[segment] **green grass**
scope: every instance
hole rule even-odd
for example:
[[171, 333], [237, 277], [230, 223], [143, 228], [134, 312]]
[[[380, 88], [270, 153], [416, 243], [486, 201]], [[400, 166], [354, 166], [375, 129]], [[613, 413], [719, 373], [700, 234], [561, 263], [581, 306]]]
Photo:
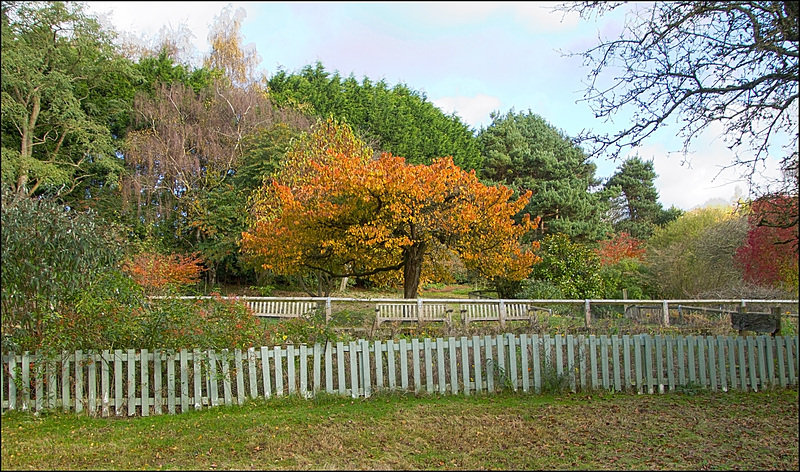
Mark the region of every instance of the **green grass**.
[[235, 407], [223, 407], [180, 415], [118, 419], [95, 419], [72, 414], [50, 413], [36, 417], [28, 413], [10, 412], [2, 417], [2, 469], [117, 469], [176, 469], [180, 470], [271, 469], [381, 470], [400, 469], [467, 470], [482, 469], [573, 469], [700, 470], [704, 469], [791, 470], [798, 469], [798, 393], [795, 388], [754, 393], [709, 393], [653, 395], [569, 394], [560, 396], [515, 394], [446, 397], [378, 394], [366, 400], [327, 395], [308, 400], [289, 398], [256, 401]]

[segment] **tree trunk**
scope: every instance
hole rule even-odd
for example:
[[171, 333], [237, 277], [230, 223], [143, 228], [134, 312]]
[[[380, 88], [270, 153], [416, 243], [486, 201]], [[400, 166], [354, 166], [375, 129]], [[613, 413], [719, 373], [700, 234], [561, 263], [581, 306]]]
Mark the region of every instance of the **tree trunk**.
[[417, 298], [423, 260], [424, 259], [425, 247], [424, 243], [416, 243], [404, 251], [404, 298], [408, 299]]

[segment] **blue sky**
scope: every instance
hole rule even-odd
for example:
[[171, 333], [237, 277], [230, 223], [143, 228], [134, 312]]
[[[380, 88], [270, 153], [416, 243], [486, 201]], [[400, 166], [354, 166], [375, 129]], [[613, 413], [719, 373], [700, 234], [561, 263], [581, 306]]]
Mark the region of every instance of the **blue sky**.
[[[427, 99], [448, 113], [454, 112], [476, 130], [491, 124], [490, 112], [532, 111], [572, 137], [584, 129], [609, 132], [624, 125], [624, 118], [614, 118], [619, 124], [605, 123], [595, 118], [589, 104], [582, 101], [587, 71], [579, 59], [566, 57], [560, 51], [580, 52], [595, 44], [599, 35], [608, 36], [621, 28], [623, 11], [594, 22], [552, 11], [555, 2], [359, 2], [88, 2], [89, 10], [98, 14], [111, 13], [104, 18], [118, 30], [136, 36], [154, 37], [163, 27], [175, 29], [184, 24], [194, 35], [193, 47], [198, 61], [208, 50], [207, 33], [214, 19], [229, 4], [232, 13], [241, 7], [245, 13], [242, 25], [244, 42], [259, 51], [263, 72], [270, 76], [280, 69], [293, 72], [319, 60], [328, 71], [373, 80], [384, 80], [390, 85], [401, 83], [426, 95]], [[687, 159], [676, 153], [682, 144], [675, 139], [677, 127], [660, 132], [637, 151], [641, 158], [654, 161], [660, 200], [665, 207], [674, 206], [687, 210], [718, 198], [729, 203], [737, 195], [746, 194], [747, 186], [736, 171], [720, 171], [732, 161], [732, 154], [713, 130], [700, 137]], [[597, 160], [597, 177], [609, 178], [622, 161]], [[775, 175], [775, 169], [765, 169], [766, 174]]]

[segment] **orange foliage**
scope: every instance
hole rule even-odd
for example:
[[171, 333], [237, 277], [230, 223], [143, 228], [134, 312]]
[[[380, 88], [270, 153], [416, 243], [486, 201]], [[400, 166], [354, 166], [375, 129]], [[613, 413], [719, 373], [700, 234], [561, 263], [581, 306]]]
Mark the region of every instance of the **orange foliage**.
[[438, 158], [430, 165], [408, 165], [404, 158], [385, 154], [378, 159], [368, 159], [369, 152], [352, 147], [346, 153], [329, 146], [321, 159], [305, 160], [303, 172], [286, 171], [292, 178], [276, 179], [254, 201], [254, 221], [250, 231], [243, 233], [242, 251], [259, 257], [264, 268], [282, 274], [291, 274], [310, 269], [320, 270], [336, 276], [358, 275], [363, 276], [403, 270], [408, 284], [409, 269], [426, 267], [433, 274], [438, 257], [450, 261], [451, 254], [456, 254], [467, 268], [476, 270], [487, 278], [502, 277], [517, 281], [527, 276], [531, 267], [538, 259], [533, 252], [520, 246], [520, 237], [538, 225], [526, 215], [520, 225], [512, 219], [528, 202], [530, 193], [514, 202], [508, 202], [513, 192], [504, 186], [486, 186], [479, 182], [474, 172], [466, 172], [455, 165], [451, 157]]
[[194, 284], [198, 281], [201, 273], [206, 268], [202, 267], [203, 260], [195, 253], [187, 256], [177, 254], [167, 255], [151, 252], [143, 252], [126, 261], [123, 265], [123, 271], [133, 278], [135, 282], [145, 289], [146, 293], [152, 294], [170, 287], [177, 287]]
[[638, 239], [631, 236], [626, 232], [620, 232], [612, 238], [607, 240], [599, 241], [599, 247], [596, 251], [600, 258], [602, 265], [613, 265], [625, 258], [630, 258], [642, 260], [646, 250], [641, 246], [642, 242]]

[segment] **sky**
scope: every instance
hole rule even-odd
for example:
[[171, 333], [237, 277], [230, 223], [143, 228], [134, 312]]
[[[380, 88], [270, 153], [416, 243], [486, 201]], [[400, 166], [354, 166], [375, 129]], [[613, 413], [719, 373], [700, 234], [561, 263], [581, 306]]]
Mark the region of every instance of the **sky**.
[[[208, 31], [215, 18], [226, 8], [243, 13], [242, 30], [245, 45], [258, 50], [262, 72], [270, 77], [278, 71], [298, 72], [305, 66], [321, 62], [326, 71], [373, 81], [384, 80], [390, 87], [400, 83], [419, 92], [446, 113], [454, 113], [477, 132], [491, 124], [490, 113], [535, 113], [570, 137], [584, 130], [612, 132], [626, 124], [599, 121], [583, 98], [588, 71], [579, 58], [564, 55], [568, 52], [581, 53], [621, 27], [623, 11], [597, 20], [584, 20], [552, 10], [556, 2], [113, 2], [87, 1], [88, 11], [123, 34], [154, 39], [162, 29], [175, 30], [185, 26], [193, 33], [192, 45], [198, 65], [209, 49]], [[642, 160], [652, 160], [658, 176], [655, 183], [663, 207], [674, 206], [686, 210], [712, 203], [729, 203], [746, 194], [748, 186], [736, 170], [723, 169], [734, 160], [732, 152], [725, 147], [719, 127], [699, 137], [688, 156], [675, 152], [681, 150], [681, 142], [676, 139], [677, 125], [658, 133], [635, 151]], [[597, 158], [597, 178], [609, 178], [623, 162]], [[777, 175], [777, 162], [770, 162], [764, 172], [771, 177]]]

